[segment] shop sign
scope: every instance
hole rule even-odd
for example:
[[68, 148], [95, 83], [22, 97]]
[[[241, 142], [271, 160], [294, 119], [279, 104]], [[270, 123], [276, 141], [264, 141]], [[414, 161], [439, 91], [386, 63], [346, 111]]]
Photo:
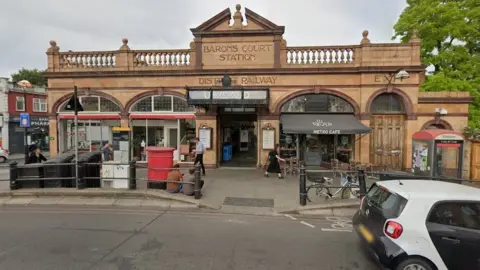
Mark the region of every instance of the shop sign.
[[434, 139], [437, 140], [454, 140], [463, 141], [463, 139], [460, 135], [454, 134], [443, 134], [438, 136]]
[[242, 98], [242, 94], [241, 91], [213, 91], [212, 94], [212, 98], [215, 99], [240, 99]]
[[336, 129], [337, 130], [313, 130], [313, 134], [319, 134], [323, 135], [328, 134], [340, 134], [340, 130]]
[[241, 90], [233, 89], [231, 90], [188, 90], [188, 100], [189, 104], [252, 104], [268, 104], [268, 96], [267, 89], [263, 90]]
[[[49, 125], [49, 120], [47, 117], [43, 117], [33, 116], [30, 115], [30, 126], [35, 127], [48, 127]], [[21, 120], [22, 116], [16, 116], [11, 118], [11, 122], [20, 122], [21, 125], [22, 118]]]
[[325, 122], [322, 120], [317, 120], [314, 122], [312, 122], [313, 125], [319, 127], [329, 127], [333, 125], [331, 122]]

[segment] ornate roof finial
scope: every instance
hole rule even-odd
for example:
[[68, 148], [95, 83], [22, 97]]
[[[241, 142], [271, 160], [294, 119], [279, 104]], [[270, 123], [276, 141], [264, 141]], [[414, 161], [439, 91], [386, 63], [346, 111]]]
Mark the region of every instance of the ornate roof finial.
[[238, 4], [236, 6], [236, 11], [233, 16], [234, 21], [233, 26], [234, 29], [240, 29], [244, 26], [242, 24], [243, 20], [243, 17], [240, 11], [241, 10], [241, 6], [242, 5]]
[[127, 51], [131, 49], [129, 48], [128, 44], [128, 40], [127, 38], [123, 38], [122, 41], [123, 44], [120, 48], [120, 50], [127, 50]]
[[412, 32], [412, 34], [410, 38], [409, 43], [420, 43], [421, 41], [421, 40], [418, 35], [418, 31], [417, 29], [413, 29]]
[[57, 45], [56, 41], [52, 40], [48, 43], [50, 44], [50, 48], [47, 51], [47, 52], [52, 53], [54, 53], [59, 52], [60, 48]]
[[369, 33], [369, 31], [368, 30], [364, 30], [362, 33], [363, 38], [362, 38], [361, 42], [362, 46], [364, 44], [370, 44], [370, 41], [368, 37]]

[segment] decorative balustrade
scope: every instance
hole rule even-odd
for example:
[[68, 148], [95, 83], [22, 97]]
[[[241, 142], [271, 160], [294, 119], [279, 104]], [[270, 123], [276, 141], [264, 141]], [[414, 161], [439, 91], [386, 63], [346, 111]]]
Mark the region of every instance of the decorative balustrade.
[[166, 51], [162, 50], [154, 51], [148, 50], [150, 51], [134, 51], [134, 67], [173, 67], [178, 66], [180, 67], [185, 66], [189, 66], [191, 62], [190, 61], [191, 55], [189, 50], [184, 50]]
[[60, 52], [59, 59], [60, 68], [66, 69], [73, 68], [114, 68], [116, 65], [116, 52], [112, 51], [105, 51], [101, 52]]
[[286, 61], [288, 65], [313, 65], [336, 64], [349, 64], [354, 63], [355, 59], [355, 52], [356, 46], [339, 46], [335, 47], [287, 47], [286, 52]]

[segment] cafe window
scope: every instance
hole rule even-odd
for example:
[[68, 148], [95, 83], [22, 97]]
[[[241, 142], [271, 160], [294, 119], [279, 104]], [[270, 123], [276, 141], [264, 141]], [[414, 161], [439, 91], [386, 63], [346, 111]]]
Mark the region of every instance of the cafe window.
[[16, 97], [16, 111], [25, 111], [25, 101], [24, 97]]
[[34, 98], [33, 101], [33, 111], [36, 112], [47, 112], [47, 101], [46, 99]]
[[391, 93], [383, 93], [385, 94], [381, 94], [374, 99], [371, 106], [371, 112], [374, 113], [404, 113], [404, 108], [403, 103], [399, 96], [395, 94]]

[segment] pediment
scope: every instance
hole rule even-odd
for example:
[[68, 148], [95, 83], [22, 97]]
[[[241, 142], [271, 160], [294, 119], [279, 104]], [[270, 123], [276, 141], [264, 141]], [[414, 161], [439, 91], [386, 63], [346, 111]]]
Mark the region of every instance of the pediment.
[[[240, 5], [236, 5], [236, 11], [233, 16], [229, 8], [224, 10], [195, 28], [190, 29], [195, 37], [206, 36], [216, 36], [228, 34], [229, 35], [235, 34], [244, 35], [254, 34], [259, 35], [282, 35], [284, 32], [284, 26], [279, 26], [249, 9], [245, 7], [245, 12], [246, 24], [243, 23], [243, 17], [240, 11]], [[230, 22], [233, 18], [233, 24]]]

